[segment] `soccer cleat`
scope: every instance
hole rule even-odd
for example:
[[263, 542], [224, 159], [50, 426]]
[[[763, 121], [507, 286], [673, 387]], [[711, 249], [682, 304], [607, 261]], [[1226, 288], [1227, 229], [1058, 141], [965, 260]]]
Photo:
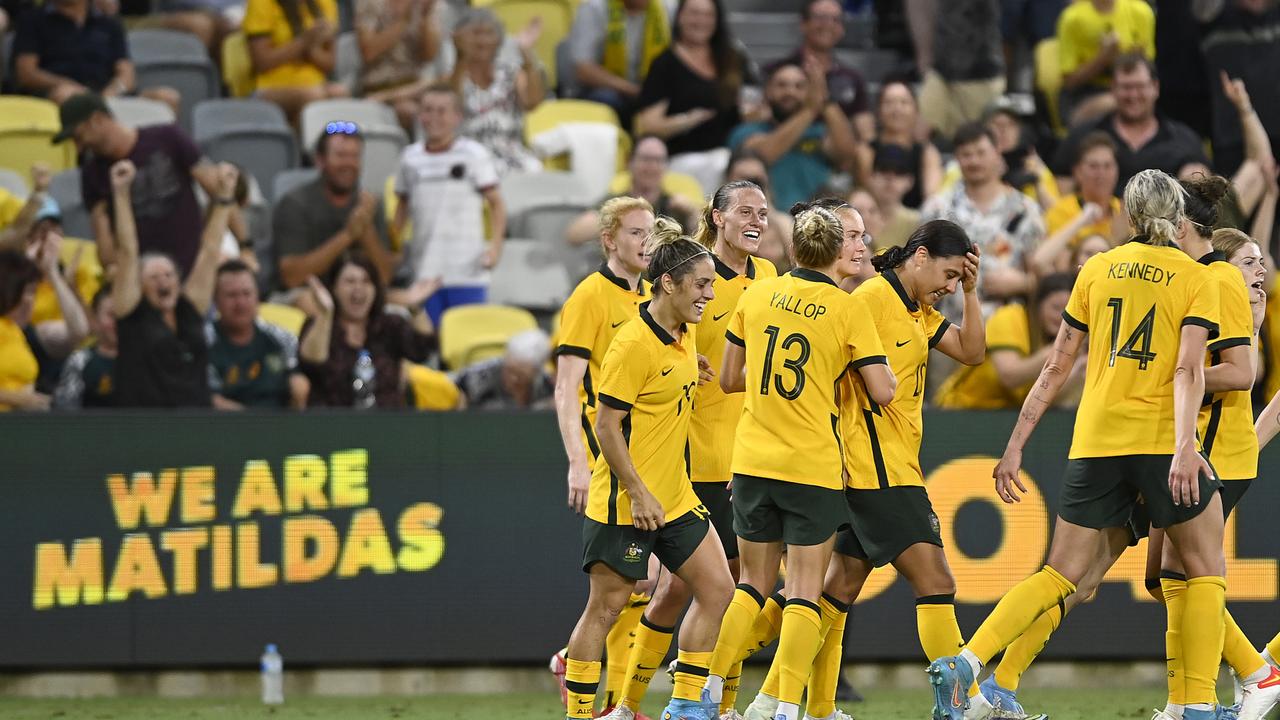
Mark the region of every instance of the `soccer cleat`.
[[1239, 720], [1261, 720], [1280, 700], [1280, 670], [1273, 666], [1269, 666], [1270, 673], [1266, 678], [1256, 683], [1246, 683], [1243, 687], [1243, 697], [1240, 708]]
[[662, 720], [716, 720], [716, 715], [708, 712], [707, 707], [699, 701], [672, 698], [662, 714]]
[[1228, 671], [1232, 679], [1233, 689], [1233, 706], [1237, 707], [1241, 705], [1243, 698], [1243, 685], [1240, 677], [1232, 668], [1228, 667]]
[[1240, 704], [1238, 703], [1231, 706], [1219, 706], [1218, 711], [1218, 720], [1238, 720], [1241, 708]]
[[804, 716], [804, 720], [854, 720], [852, 716], [840, 709], [836, 709], [832, 714], [823, 718], [815, 718], [807, 713]]
[[635, 720], [636, 714], [632, 709], [622, 703], [618, 705], [607, 709], [598, 716], [602, 720]]
[[928, 668], [929, 679], [934, 691], [935, 701], [932, 720], [965, 720], [965, 711], [969, 708], [968, 689], [974, 682], [973, 672], [967, 660], [959, 656], [947, 656], [932, 662]]
[[1185, 708], [1183, 712], [1182, 720], [1219, 720], [1220, 716], [1220, 706], [1215, 706], [1213, 710], [1202, 710], [1191, 708]]
[[1151, 720], [1180, 720], [1182, 719], [1164, 711], [1163, 709], [1154, 709]]
[[992, 705], [992, 713], [990, 717], [1002, 720], [1024, 720], [1028, 717], [1024, 709], [1017, 700], [1016, 691], [1009, 690], [1002, 687], [997, 683], [994, 675], [991, 675], [978, 686], [983, 697]]
[[743, 714], [744, 720], [774, 720], [780, 700], [761, 693], [759, 693], [747, 708]]
[[736, 711], [737, 710], [732, 708], [719, 715], [719, 720], [744, 720], [743, 716]]
[[549, 670], [556, 678], [562, 705], [567, 707], [568, 697], [568, 692], [565, 677], [567, 666], [567, 648], [563, 648], [555, 653], [551, 658], [549, 664]]

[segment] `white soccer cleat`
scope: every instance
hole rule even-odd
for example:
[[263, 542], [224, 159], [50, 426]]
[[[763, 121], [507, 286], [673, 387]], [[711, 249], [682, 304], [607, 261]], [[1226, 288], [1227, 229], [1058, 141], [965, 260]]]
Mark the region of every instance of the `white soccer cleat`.
[[993, 720], [995, 707], [992, 704], [981, 692], [969, 699], [968, 707], [964, 710], [964, 720]]
[[852, 716], [840, 709], [836, 709], [832, 714], [823, 718], [816, 718], [806, 713], [804, 716], [804, 720], [854, 720]]
[[1240, 707], [1239, 720], [1261, 720], [1280, 700], [1280, 670], [1271, 665], [1268, 677], [1256, 683], [1247, 683], [1243, 685], [1242, 701]]
[[719, 720], [744, 720], [743, 716], [734, 709], [732, 708], [719, 715]]
[[613, 708], [611, 712], [601, 717], [600, 720], [635, 720], [636, 712], [624, 704], [619, 704]]
[[744, 720], [774, 720], [780, 702], [777, 698], [773, 698], [762, 693], [759, 693], [747, 708], [743, 716]]
[[1151, 720], [1183, 720], [1179, 717], [1171, 714], [1162, 709], [1154, 709]]

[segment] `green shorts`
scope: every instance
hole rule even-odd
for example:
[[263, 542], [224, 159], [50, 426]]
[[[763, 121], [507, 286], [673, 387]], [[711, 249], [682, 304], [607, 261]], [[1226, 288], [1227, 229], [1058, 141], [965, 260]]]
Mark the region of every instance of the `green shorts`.
[[[1250, 487], [1253, 479], [1245, 479], [1241, 480], [1222, 480], [1221, 499], [1225, 521]], [[1151, 524], [1144, 503], [1140, 502], [1136, 506], [1128, 524], [1132, 535], [1131, 545], [1136, 545], [1140, 539], [1148, 537]]]
[[869, 561], [878, 567], [892, 563], [903, 552], [916, 543], [926, 543], [942, 547], [939, 521], [923, 486], [903, 486], [880, 489], [845, 489], [845, 495], [849, 510], [851, 529], [839, 532], [834, 551], [846, 556]]
[[611, 525], [584, 518], [583, 533], [584, 554], [582, 568], [585, 573], [598, 561], [628, 579], [639, 581], [647, 578], [649, 552], [655, 554], [664, 566], [674, 573], [688, 560], [701, 544], [710, 528], [705, 508], [699, 507], [667, 523], [658, 531], [641, 531], [630, 525]]
[[[1198, 516], [1206, 506], [1206, 501], [1191, 507], [1176, 506], [1167, 483], [1172, 455], [1134, 455], [1126, 456], [1069, 459], [1066, 468], [1058, 512], [1060, 517], [1070, 523], [1094, 529], [1131, 527], [1137, 536], [1144, 517], [1152, 527], [1163, 528], [1188, 521]], [[1219, 480], [1200, 476], [1199, 481], [1200, 498], [1207, 498], [1223, 486]]]
[[733, 529], [733, 507], [728, 483], [708, 482], [694, 482], [692, 485], [695, 493], [710, 514], [710, 520], [721, 542], [727, 559], [734, 559], [738, 557], [737, 539]]
[[735, 474], [732, 488], [734, 531], [738, 537], [751, 542], [767, 543], [780, 541], [788, 545], [809, 546], [825, 543], [836, 531], [849, 524], [848, 512], [840, 490], [745, 475]]

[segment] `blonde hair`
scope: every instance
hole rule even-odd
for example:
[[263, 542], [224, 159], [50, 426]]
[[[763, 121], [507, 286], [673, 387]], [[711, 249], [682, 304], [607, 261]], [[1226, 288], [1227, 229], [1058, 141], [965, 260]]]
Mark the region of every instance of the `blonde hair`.
[[843, 242], [843, 226], [836, 214], [832, 210], [819, 206], [811, 206], [796, 214], [792, 235], [792, 243], [797, 263], [802, 266], [812, 268], [823, 268], [832, 264], [839, 255]]
[[638, 209], [653, 213], [652, 205], [643, 198], [627, 196], [619, 196], [607, 200], [601, 207], [599, 213], [599, 227], [602, 244], [604, 235], [614, 236], [620, 229], [623, 216]]
[[1214, 231], [1212, 235], [1211, 244], [1214, 250], [1222, 252], [1230, 259], [1236, 253], [1249, 243], [1257, 243], [1257, 241], [1244, 232], [1234, 228], [1222, 228]]
[[1179, 182], [1164, 172], [1151, 168], [1138, 173], [1126, 185], [1123, 196], [1124, 207], [1137, 234], [1146, 236], [1149, 244], [1163, 246], [1173, 245], [1179, 231], [1179, 226], [1185, 218], [1187, 192]]
[[664, 275], [668, 275], [677, 283], [694, 268], [692, 261], [701, 256], [710, 256], [710, 251], [683, 233], [683, 229], [679, 223], [667, 216], [659, 216], [655, 221], [654, 227], [645, 243], [645, 253], [650, 259], [646, 274], [653, 286], [653, 291], [656, 295], [663, 292], [660, 281]]

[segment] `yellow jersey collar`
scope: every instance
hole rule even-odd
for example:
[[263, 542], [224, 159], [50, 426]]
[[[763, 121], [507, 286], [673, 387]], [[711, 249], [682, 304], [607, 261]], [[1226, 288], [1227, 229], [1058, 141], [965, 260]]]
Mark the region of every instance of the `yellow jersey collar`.
[[[729, 280], [736, 278], [739, 274], [725, 263], [721, 261], [719, 257], [712, 253], [713, 260], [717, 274], [724, 279]], [[756, 274], [755, 267], [751, 256], [747, 256], [745, 275], [748, 279], [754, 279]]]

